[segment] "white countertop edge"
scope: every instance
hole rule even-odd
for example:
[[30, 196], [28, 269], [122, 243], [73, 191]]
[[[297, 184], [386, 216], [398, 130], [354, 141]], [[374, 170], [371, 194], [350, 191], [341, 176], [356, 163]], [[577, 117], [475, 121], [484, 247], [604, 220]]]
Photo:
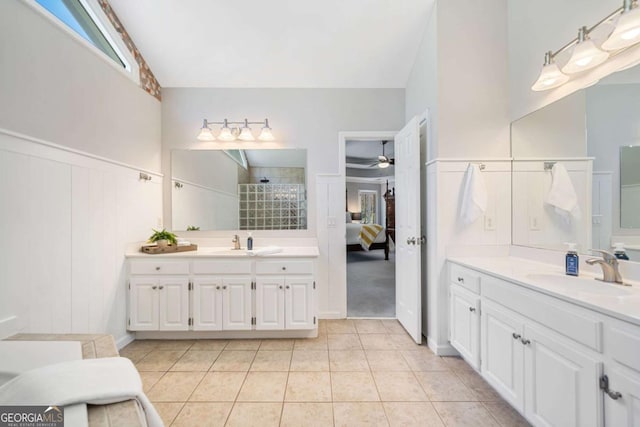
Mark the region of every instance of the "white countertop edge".
[[319, 249], [316, 247], [283, 247], [281, 252], [273, 254], [259, 255], [248, 255], [245, 249], [238, 250], [238, 253], [217, 253], [205, 247], [201, 247], [196, 251], [190, 251], [160, 254], [149, 254], [138, 251], [134, 251], [130, 250], [125, 253], [125, 258], [132, 259], [149, 259], [182, 258], [224, 258], [257, 259], [280, 258], [314, 258], [319, 257]]
[[[515, 283], [517, 285], [545, 294], [608, 316], [640, 326], [640, 304], [637, 304], [637, 315], [631, 315], [627, 313], [619, 311], [606, 305], [599, 305], [592, 302], [570, 296], [562, 292], [542, 287], [530, 281], [523, 280], [524, 278], [511, 275], [498, 271], [496, 271], [487, 266], [486, 262], [496, 258], [472, 257], [448, 257], [448, 261], [480, 272], [494, 277], [500, 279]], [[513, 257], [501, 257], [502, 262], [513, 262], [539, 265], [542, 271], [546, 271], [550, 273], [556, 273], [563, 269], [555, 265], [544, 263], [529, 259]], [[590, 275], [586, 274], [582, 274], [581, 277], [593, 277]], [[633, 288], [638, 289], [638, 286], [635, 282]], [[484, 260], [485, 265], [481, 265]]]

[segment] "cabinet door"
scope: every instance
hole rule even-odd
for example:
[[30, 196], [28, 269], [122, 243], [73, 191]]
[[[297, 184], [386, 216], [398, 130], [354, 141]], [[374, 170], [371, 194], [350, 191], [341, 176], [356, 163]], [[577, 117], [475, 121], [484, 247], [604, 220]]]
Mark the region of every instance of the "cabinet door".
[[159, 330], [188, 330], [189, 326], [188, 322], [189, 318], [189, 291], [188, 289], [189, 281], [188, 277], [176, 277], [174, 278], [162, 278], [158, 280], [159, 302], [159, 307], [160, 311], [159, 318]]
[[129, 300], [129, 312], [130, 324], [128, 329], [132, 331], [136, 331], [157, 330], [159, 325], [159, 314], [158, 305], [159, 301], [158, 284], [158, 279], [151, 277], [136, 277], [130, 279]]
[[193, 282], [192, 303], [193, 313], [193, 330], [221, 330], [223, 314], [222, 289], [223, 284], [221, 277], [197, 277]]
[[284, 278], [280, 277], [258, 276], [256, 279], [256, 330], [284, 329], [285, 325], [285, 313], [284, 300], [285, 296], [284, 287], [285, 282]]
[[224, 330], [252, 330], [251, 319], [252, 308], [251, 293], [251, 276], [243, 276], [233, 277], [223, 277], [222, 281], [223, 285], [223, 320], [222, 324]]
[[544, 327], [533, 327], [527, 324], [524, 329], [525, 347], [525, 417], [536, 426], [549, 426], [580, 427], [601, 426], [603, 422], [602, 404], [603, 400], [599, 385], [599, 379], [602, 369], [601, 363], [589, 356], [587, 351], [568, 343], [568, 339], [559, 336]]
[[515, 408], [522, 411], [524, 407], [524, 346], [521, 341], [523, 330], [523, 320], [516, 314], [500, 305], [484, 300], [482, 307], [481, 319], [482, 355], [482, 373], [485, 379]]
[[606, 373], [609, 379], [609, 389], [614, 392], [619, 392], [621, 395], [620, 399], [614, 400], [605, 394], [604, 399], [605, 426], [628, 427], [635, 427], [640, 426], [640, 375], [630, 373], [630, 372], [619, 367], [615, 367], [611, 369], [607, 368]]
[[313, 292], [313, 277], [309, 276], [293, 276], [285, 278], [285, 325], [286, 329], [313, 329], [315, 326], [315, 316]]
[[452, 285], [450, 289], [450, 341], [453, 347], [457, 349], [466, 361], [472, 366], [478, 370], [480, 366], [479, 353], [479, 346], [480, 324], [479, 320], [480, 304], [480, 300], [478, 296], [473, 294], [458, 286]]

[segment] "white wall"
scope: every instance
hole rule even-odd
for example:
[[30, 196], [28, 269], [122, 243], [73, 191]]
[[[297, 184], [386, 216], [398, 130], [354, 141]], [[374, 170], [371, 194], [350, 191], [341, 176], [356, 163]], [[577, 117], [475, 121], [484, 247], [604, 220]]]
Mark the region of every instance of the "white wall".
[[124, 269], [124, 252], [128, 243], [145, 239], [161, 219], [161, 176], [153, 174], [152, 182], [139, 181], [139, 168], [157, 172], [160, 168], [160, 103], [109, 62], [67, 33], [22, 0], [0, 1], [0, 183], [0, 235], [4, 236], [0, 252], [0, 338], [19, 331], [39, 333], [112, 333], [119, 341], [126, 337], [126, 294]]
[[0, 4], [0, 101], [0, 127], [73, 148], [154, 171], [160, 171], [160, 102], [140, 88], [127, 76], [21, 0], [2, 0]]

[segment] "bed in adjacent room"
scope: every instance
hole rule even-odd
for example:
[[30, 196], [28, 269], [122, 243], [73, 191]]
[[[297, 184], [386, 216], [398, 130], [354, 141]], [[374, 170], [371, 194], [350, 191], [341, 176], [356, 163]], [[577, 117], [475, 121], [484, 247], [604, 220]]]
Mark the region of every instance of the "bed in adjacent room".
[[[346, 237], [347, 251], [356, 251], [365, 250], [362, 246], [360, 235], [362, 228], [365, 224], [349, 222], [346, 225]], [[386, 231], [383, 226], [379, 233], [378, 233], [369, 247], [369, 250], [385, 249], [385, 259], [388, 259], [389, 244]]]

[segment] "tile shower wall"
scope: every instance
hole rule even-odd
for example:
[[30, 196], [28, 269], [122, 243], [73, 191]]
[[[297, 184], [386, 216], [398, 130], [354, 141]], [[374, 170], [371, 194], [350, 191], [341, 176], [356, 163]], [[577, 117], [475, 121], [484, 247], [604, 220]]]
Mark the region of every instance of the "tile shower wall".
[[240, 200], [239, 217], [240, 230], [272, 230], [295, 229], [306, 229], [307, 207], [305, 184], [238, 184], [238, 192]]
[[305, 184], [305, 168], [285, 167], [249, 167], [249, 183], [259, 183], [264, 178], [268, 179], [271, 184]]

